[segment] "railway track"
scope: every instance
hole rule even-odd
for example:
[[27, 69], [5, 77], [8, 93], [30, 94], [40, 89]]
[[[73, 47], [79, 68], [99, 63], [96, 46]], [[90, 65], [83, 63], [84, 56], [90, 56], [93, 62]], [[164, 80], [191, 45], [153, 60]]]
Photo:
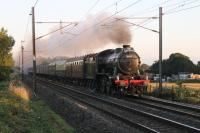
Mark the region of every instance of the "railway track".
[[188, 125], [157, 115], [150, 113], [146, 111], [136, 109], [125, 104], [119, 104], [119, 103], [115, 101], [115, 102], [110, 99], [107, 99], [89, 94], [78, 90], [77, 88], [75, 91], [74, 87], [67, 85], [63, 85], [51, 82], [44, 80], [40, 80], [39, 79], [40, 83], [44, 84], [50, 88], [54, 87], [54, 89], [59, 95], [66, 96], [66, 95], [72, 97], [72, 98], [90, 106], [115, 118], [127, 124], [127, 125], [136, 127], [146, 132], [171, 132], [169, 133], [176, 132], [200, 132], [200, 129], [192, 126]]
[[193, 105], [184, 103], [180, 103], [172, 101], [161, 99], [153, 97], [145, 96], [142, 98], [145, 100], [161, 103], [167, 105], [173, 106], [185, 109], [191, 110], [197, 112], [199, 112], [200, 114], [200, 106], [196, 105]]
[[134, 99], [134, 100], [131, 98], [125, 98], [125, 100], [127, 100], [131, 102], [133, 102], [147, 106], [159, 109], [165, 111], [167, 111], [175, 113], [182, 115], [184, 115], [188, 117], [194, 117], [192, 118], [200, 120], [200, 107], [196, 105], [185, 104], [171, 101], [166, 100], [152, 97], [146, 96], [144, 96], [140, 99]]

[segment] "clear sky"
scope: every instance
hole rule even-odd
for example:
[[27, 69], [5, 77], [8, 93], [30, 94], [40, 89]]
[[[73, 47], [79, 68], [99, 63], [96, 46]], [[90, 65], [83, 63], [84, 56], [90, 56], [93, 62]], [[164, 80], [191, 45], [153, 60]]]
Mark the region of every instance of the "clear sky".
[[[87, 16], [97, 14], [101, 12], [107, 12], [111, 14], [115, 13], [126, 7], [128, 8], [117, 14], [123, 17], [133, 18], [136, 17], [145, 17], [158, 16], [158, 7], [163, 5], [163, 12], [165, 13], [163, 16], [163, 58], [167, 58], [171, 53], [179, 52], [184, 54], [190, 57], [195, 64], [200, 60], [200, 14], [200, 0], [72, 0], [74, 1], [68, 0], [38, 0], [36, 5], [35, 10], [36, 21], [84, 21]], [[4, 27], [8, 30], [9, 34], [13, 36], [16, 41], [16, 43], [13, 49], [13, 54], [16, 60], [21, 46], [21, 40], [25, 40], [24, 44], [26, 49], [26, 44], [32, 39], [30, 38], [31, 32], [31, 17], [29, 14], [31, 10], [31, 7], [35, 4], [36, 0], [0, 0], [1, 4], [0, 13], [0, 27]], [[143, 63], [152, 64], [156, 60], [158, 60], [158, 33], [157, 33], [133, 26], [131, 29], [133, 38], [131, 44], [140, 56]], [[36, 24], [36, 37], [47, 33], [52, 30], [52, 27], [60, 25], [58, 24]], [[154, 20], [147, 21], [147, 24], [143, 25], [143, 23], [140, 25], [153, 29], [158, 30], [158, 19]], [[146, 19], [128, 19], [127, 21], [139, 24]], [[199, 7], [181, 11], [180, 10], [192, 7], [199, 6]], [[129, 7], [132, 3], [139, 2]]]

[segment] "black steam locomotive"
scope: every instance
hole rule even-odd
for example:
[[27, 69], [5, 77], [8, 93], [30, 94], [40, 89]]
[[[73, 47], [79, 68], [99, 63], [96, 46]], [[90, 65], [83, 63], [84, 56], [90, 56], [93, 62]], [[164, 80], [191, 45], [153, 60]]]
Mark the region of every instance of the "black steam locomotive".
[[[140, 63], [140, 58], [133, 48], [128, 45], [123, 45], [123, 48], [109, 49], [103, 51], [98, 53], [79, 57], [71, 58], [61, 61], [57, 61], [47, 64], [42, 64], [37, 66], [37, 75], [48, 78], [54, 78], [59, 79], [65, 82], [68, 82], [82, 86], [88, 87], [94, 89], [103, 93], [111, 94], [130, 95], [140, 95], [147, 90], [147, 86], [148, 80], [141, 79], [139, 71]], [[29, 69], [29, 73], [32, 73], [32, 69]]]

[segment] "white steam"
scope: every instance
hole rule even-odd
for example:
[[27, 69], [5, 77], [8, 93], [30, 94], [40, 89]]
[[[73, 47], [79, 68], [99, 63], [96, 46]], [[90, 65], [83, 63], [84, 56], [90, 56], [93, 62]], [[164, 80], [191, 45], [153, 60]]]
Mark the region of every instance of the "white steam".
[[[76, 26], [72, 25], [63, 29], [44, 38], [42, 38], [38, 40], [36, 40], [36, 46], [37, 56], [48, 58], [47, 57], [63, 56], [70, 57], [79, 56], [91, 53], [98, 52], [104, 49], [109, 45], [112, 44], [118, 45], [127, 44], [131, 42], [131, 33], [129, 25], [125, 22], [121, 20], [119, 16], [115, 17], [108, 17], [111, 15], [104, 13], [97, 15], [88, 17], [85, 21], [79, 22]], [[28, 44], [30, 45], [25, 46], [26, 51], [32, 51], [32, 43]], [[56, 27], [52, 29], [54, 30], [59, 28], [60, 27]], [[28, 66], [26, 67], [31, 66], [32, 61]]]

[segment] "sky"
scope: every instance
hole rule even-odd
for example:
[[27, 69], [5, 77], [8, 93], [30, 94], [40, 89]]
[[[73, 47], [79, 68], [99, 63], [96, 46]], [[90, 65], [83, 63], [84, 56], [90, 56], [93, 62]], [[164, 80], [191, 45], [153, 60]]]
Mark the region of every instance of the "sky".
[[[191, 60], [196, 64], [200, 59], [200, 25], [200, 0], [128, 0], [72, 0], [56, 0], [58, 1], [49, 0], [0, 0], [1, 4], [0, 13], [0, 27], [3, 27], [7, 29], [9, 35], [13, 36], [16, 42], [12, 51], [15, 61], [18, 62], [22, 40], [25, 48], [25, 63], [32, 61], [31, 50], [31, 16], [29, 15], [31, 11], [31, 7], [36, 3], [35, 8], [35, 18], [36, 22], [41, 21], [46, 21], [48, 22], [53, 21], [60, 22], [58, 21], [69, 22], [82, 22], [93, 16], [103, 13], [111, 14], [117, 13], [118, 16], [128, 18], [125, 20], [134, 23], [139, 24], [143, 26], [154, 30], [158, 30], [158, 19], [150, 19], [145, 23], [141, 23], [151, 17], [158, 16], [158, 10], [159, 6], [163, 6], [163, 59], [168, 58], [170, 54], [177, 52], [182, 53], [190, 57]], [[154, 61], [158, 60], [159, 50], [159, 34], [136, 26], [130, 26], [132, 38], [130, 45], [134, 47], [135, 51], [140, 55], [142, 63], [145, 63], [151, 65]], [[59, 24], [36, 24], [36, 38], [49, 32], [60, 26]], [[108, 44], [106, 48], [112, 48], [119, 47], [113, 44]], [[37, 56], [43, 56], [42, 52], [40, 54], [40, 49], [36, 49]], [[36, 48], [43, 44], [36, 40]], [[67, 49], [64, 44], [60, 49], [65, 48], [67, 54]], [[48, 41], [50, 36], [48, 36], [43, 39]], [[46, 45], [47, 49], [43, 48], [43, 51], [48, 50], [48, 45]], [[195, 8], [187, 9], [187, 8], [198, 6]], [[52, 52], [58, 50], [53, 48]], [[60, 36], [61, 32], [55, 35]], [[76, 53], [80, 50], [75, 49]]]

